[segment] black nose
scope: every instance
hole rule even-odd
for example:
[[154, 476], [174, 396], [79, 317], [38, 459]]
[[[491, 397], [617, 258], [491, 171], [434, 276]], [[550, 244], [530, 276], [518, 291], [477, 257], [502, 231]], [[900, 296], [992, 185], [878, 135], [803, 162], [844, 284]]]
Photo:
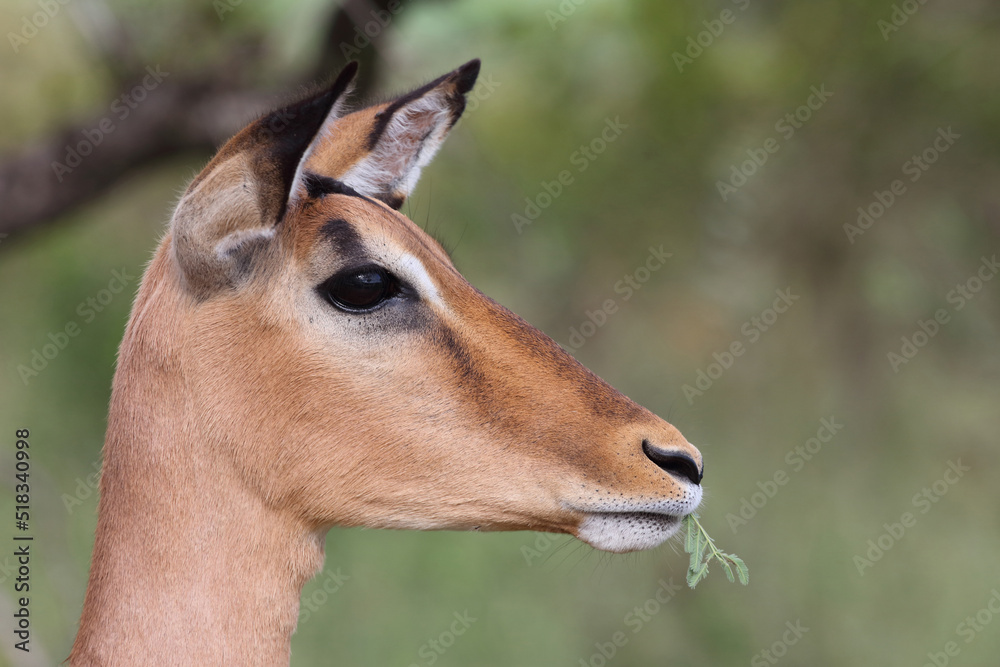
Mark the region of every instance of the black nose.
[[685, 478], [697, 486], [703, 478], [703, 469], [699, 470], [697, 464], [689, 455], [678, 452], [668, 452], [657, 449], [644, 440], [642, 444], [643, 451], [650, 460], [666, 472], [677, 477]]

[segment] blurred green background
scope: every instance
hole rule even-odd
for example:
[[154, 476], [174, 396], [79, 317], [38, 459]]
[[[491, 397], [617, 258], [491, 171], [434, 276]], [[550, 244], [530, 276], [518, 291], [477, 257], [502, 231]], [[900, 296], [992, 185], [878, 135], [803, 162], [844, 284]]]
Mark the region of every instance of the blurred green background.
[[[716, 2], [406, 1], [370, 45], [331, 48], [327, 27], [338, 13], [351, 19], [345, 34], [374, 20], [369, 4], [115, 0], [64, 4], [25, 45], [11, 41], [41, 4], [10, 0], [2, 6], [0, 162], [48, 140], [58, 146], [80, 139], [64, 128], [93, 128], [127, 89], [108, 30], [122, 30], [135, 63], [161, 66], [172, 83], [191, 80], [279, 100], [319, 65], [332, 74], [348, 55], [362, 59], [370, 91], [401, 92], [477, 56], [484, 62], [476, 99], [403, 211], [444, 240], [467, 279], [563, 344], [609, 298], [618, 308], [573, 354], [616, 387], [675, 424], [707, 457], [702, 522], [723, 549], [740, 554], [751, 568], [750, 586], [730, 585], [716, 567], [706, 581], [636, 615], [665, 581], [683, 584], [687, 559], [677, 542], [652, 552], [611, 557], [563, 536], [392, 532], [334, 529], [329, 533], [325, 571], [304, 590], [305, 610], [293, 642], [293, 665], [923, 665], [953, 640], [952, 665], [994, 665], [1000, 652], [1000, 619], [983, 610], [1000, 584], [1000, 284], [986, 262], [1000, 250], [1000, 6], [984, 2]], [[5, 629], [0, 663], [54, 665], [69, 653], [84, 593], [97, 510], [90, 476], [99, 460], [115, 355], [137, 281], [88, 319], [78, 305], [98, 296], [118, 269], [138, 277], [158, 241], [179, 191], [212, 155], [206, 146], [163, 151], [85, 201], [0, 239], [0, 332], [4, 373], [0, 388], [0, 515], [13, 514], [13, 430], [31, 428], [33, 461], [32, 655], [15, 655]], [[18, 369], [72, 320], [81, 330], [37, 376], [23, 381]], [[646, 263], [652, 245], [673, 255], [626, 299], [615, 285]], [[0, 555], [0, 629], [12, 626], [11, 557]], [[861, 207], [876, 213], [898, 178], [906, 188], [860, 236], [847, 234]], [[599, 137], [609, 118], [626, 126], [592, 161], [573, 154]], [[443, 654], [428, 646], [450, 628], [455, 612], [477, 619]], [[831, 418], [843, 427], [808, 460], [795, 453]], [[222, 137], [257, 110], [236, 107], [230, 120], [193, 116], [195, 125], [223, 124]], [[158, 105], [154, 89], [115, 130], [124, 133]], [[574, 180], [550, 203], [538, 194], [565, 169]], [[519, 230], [511, 215], [525, 215], [526, 198], [548, 206]], [[798, 299], [773, 320], [775, 291], [788, 289]], [[906, 364], [891, 364], [905, 338], [921, 346]], [[621, 630], [627, 640], [609, 660], [598, 649]], [[941, 308], [948, 319], [926, 338], [920, 329]], [[889, 529], [907, 511], [916, 518], [897, 540]], [[957, 461], [969, 469], [952, 484], [941, 480]], [[933, 141], [948, 129], [957, 136], [939, 153]], [[800, 638], [786, 634], [788, 622], [809, 628]], [[739, 340], [744, 353], [729, 360], [724, 353]]]

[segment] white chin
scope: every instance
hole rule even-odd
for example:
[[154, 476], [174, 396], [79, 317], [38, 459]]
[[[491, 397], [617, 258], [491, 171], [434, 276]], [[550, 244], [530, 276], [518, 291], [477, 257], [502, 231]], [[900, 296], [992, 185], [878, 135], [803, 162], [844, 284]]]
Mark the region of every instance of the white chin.
[[621, 553], [649, 549], [659, 546], [678, 532], [681, 522], [678, 516], [638, 512], [626, 513], [591, 513], [581, 523], [577, 532], [577, 537], [597, 549], [610, 552]]

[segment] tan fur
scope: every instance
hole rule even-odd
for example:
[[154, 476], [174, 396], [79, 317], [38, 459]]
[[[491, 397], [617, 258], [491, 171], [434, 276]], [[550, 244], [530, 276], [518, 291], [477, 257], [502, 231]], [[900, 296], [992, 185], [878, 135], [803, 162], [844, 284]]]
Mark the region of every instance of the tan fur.
[[[632, 402], [584, 368], [550, 339], [466, 283], [441, 247], [411, 221], [382, 203], [337, 193], [313, 199], [298, 191], [281, 223], [248, 254], [251, 269], [242, 272], [204, 252], [239, 231], [261, 228], [254, 173], [244, 162], [255, 148], [238, 135], [192, 184], [142, 281], [119, 354], [105, 445], [98, 527], [86, 600], [70, 662], [74, 665], [287, 665], [301, 587], [322, 566], [324, 535], [333, 525], [428, 529], [537, 530], [577, 534], [590, 512], [649, 511], [649, 507], [696, 505], [690, 489], [643, 455], [642, 441], [689, 454], [700, 466], [701, 456], [674, 427]], [[412, 305], [413, 321], [403, 328], [384, 311], [373, 319], [347, 318], [317, 297], [316, 286], [339, 270], [345, 260], [320, 230], [335, 217], [351, 222], [372, 259], [429, 280], [436, 293]], [[337, 122], [337, 131], [319, 138], [306, 167], [325, 176], [338, 176], [363, 157], [375, 112], [365, 109]]]
[[336, 122], [336, 131], [327, 133], [319, 139], [315, 151], [307, 162], [307, 168], [317, 173], [339, 178], [370, 152], [367, 148], [367, 139], [372, 127], [376, 113], [385, 108], [387, 104], [376, 105], [348, 115]]

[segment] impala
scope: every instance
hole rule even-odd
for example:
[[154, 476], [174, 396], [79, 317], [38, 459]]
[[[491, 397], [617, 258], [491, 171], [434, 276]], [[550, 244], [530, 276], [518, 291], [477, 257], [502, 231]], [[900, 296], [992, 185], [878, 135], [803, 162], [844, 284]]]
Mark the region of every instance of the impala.
[[69, 662], [74, 665], [287, 665], [303, 584], [322, 568], [326, 534], [333, 525], [426, 530], [529, 530], [571, 534], [598, 549], [620, 552], [651, 548], [669, 539], [701, 500], [702, 456], [676, 429], [607, 385], [549, 338], [466, 283], [442, 247], [398, 210], [458, 118], [480, 69], [477, 59], [391, 102], [347, 112], [344, 101], [357, 67], [352, 62], [328, 88], [256, 120], [232, 138], [189, 185], [141, 282], [119, 353], [104, 448], [96, 538], [82, 617]]

